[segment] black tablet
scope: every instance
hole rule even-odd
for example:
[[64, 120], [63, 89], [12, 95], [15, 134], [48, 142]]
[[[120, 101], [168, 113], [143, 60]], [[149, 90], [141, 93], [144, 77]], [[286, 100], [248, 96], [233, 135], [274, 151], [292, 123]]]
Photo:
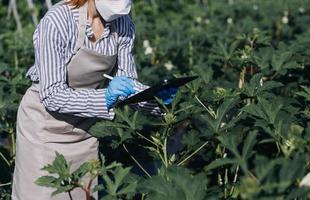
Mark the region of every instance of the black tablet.
[[179, 87], [185, 84], [198, 78], [198, 76], [185, 76], [187, 77], [174, 78], [166, 80], [164, 80], [157, 84], [147, 89], [128, 98], [117, 103], [116, 106], [120, 106], [142, 102], [151, 100], [155, 99], [154, 97], [157, 93], [158, 92], [164, 89], [170, 88], [173, 87]]

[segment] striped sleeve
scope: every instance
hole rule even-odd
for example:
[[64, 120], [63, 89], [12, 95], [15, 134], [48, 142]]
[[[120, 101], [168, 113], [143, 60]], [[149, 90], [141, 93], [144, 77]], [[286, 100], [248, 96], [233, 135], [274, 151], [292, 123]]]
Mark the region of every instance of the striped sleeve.
[[38, 68], [38, 72], [40, 79], [40, 90], [39, 95], [41, 101], [48, 110], [57, 112], [70, 114], [81, 117], [94, 117], [112, 120], [114, 117], [113, 109], [108, 110], [105, 99], [105, 93], [106, 89], [85, 89], [75, 90], [67, 85], [67, 73], [65, 61], [65, 55], [66, 47], [65, 40], [51, 18], [43, 18], [40, 23], [38, 32], [38, 39], [35, 51], [35, 55]]
[[25, 76], [26, 77], [27, 77], [31, 79], [31, 81], [36, 82], [40, 81], [39, 80], [39, 79], [37, 75], [36, 66], [34, 65], [30, 67], [27, 72]]
[[[125, 76], [133, 78], [135, 81], [135, 89], [138, 93], [148, 88], [149, 86], [144, 85], [138, 81], [137, 82], [138, 77], [135, 63], [132, 50], [133, 51], [135, 35], [135, 27], [129, 15], [125, 15], [127, 16], [122, 17], [117, 20], [118, 33], [119, 37], [118, 59], [118, 68], [116, 76]], [[155, 115], [162, 115], [161, 110], [156, 102], [149, 101], [147, 102], [141, 102], [132, 106], [133, 108], [143, 110]]]

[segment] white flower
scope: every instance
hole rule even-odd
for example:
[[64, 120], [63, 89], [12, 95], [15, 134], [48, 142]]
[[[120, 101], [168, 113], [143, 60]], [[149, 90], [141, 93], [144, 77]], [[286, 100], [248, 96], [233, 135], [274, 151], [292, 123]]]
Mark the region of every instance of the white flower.
[[146, 48], [150, 47], [150, 44], [149, 40], [144, 40], [143, 43], [143, 47]]
[[260, 86], [263, 86], [264, 82], [263, 78], [261, 78], [260, 81]]
[[220, 124], [220, 128], [222, 128], [227, 124], [223, 122]]
[[310, 173], [308, 173], [302, 180], [300, 183], [300, 186], [308, 186], [309, 188], [310, 184]]
[[210, 24], [211, 21], [208, 19], [206, 19], [205, 22], [206, 24]]
[[147, 47], [146, 49], [145, 47], [145, 51], [144, 54], [147, 55], [154, 53], [153, 52], [153, 48], [151, 47]]
[[284, 24], [288, 24], [289, 20], [287, 16], [283, 16], [282, 19], [282, 23]]
[[249, 57], [244, 53], [241, 55], [241, 59], [245, 60], [246, 59]]
[[201, 17], [197, 17], [196, 20], [197, 23], [201, 23], [202, 19]]
[[299, 12], [303, 14], [304, 12], [305, 14], [305, 8], [301, 7], [299, 8]]
[[228, 19], [227, 17], [227, 22], [228, 24], [232, 24], [233, 23], [233, 19], [229, 17]]
[[233, 5], [234, 4], [234, 0], [229, 0], [228, 3], [229, 5]]
[[143, 46], [145, 50], [144, 54], [147, 55], [152, 54], [153, 53], [153, 49], [150, 45], [150, 44], [149, 40], [144, 40], [143, 42]]
[[168, 61], [168, 62], [164, 64], [164, 67], [169, 71], [171, 71], [174, 66], [171, 61]]
[[253, 6], [253, 10], [258, 10], [258, 7], [255, 3]]

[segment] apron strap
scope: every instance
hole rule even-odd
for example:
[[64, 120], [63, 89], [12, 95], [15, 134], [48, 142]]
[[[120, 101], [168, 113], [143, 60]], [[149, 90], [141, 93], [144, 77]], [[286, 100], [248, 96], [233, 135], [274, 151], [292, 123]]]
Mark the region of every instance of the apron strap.
[[86, 1], [86, 3], [82, 6], [79, 9], [79, 17], [78, 32], [78, 36], [76, 44], [74, 49], [74, 53], [78, 53], [76, 52], [83, 46], [86, 32], [87, 16], [88, 1]]

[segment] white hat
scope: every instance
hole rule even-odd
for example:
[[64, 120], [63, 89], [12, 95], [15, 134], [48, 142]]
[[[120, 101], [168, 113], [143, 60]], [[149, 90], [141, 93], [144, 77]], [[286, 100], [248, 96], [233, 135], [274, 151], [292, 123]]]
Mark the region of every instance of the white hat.
[[129, 14], [129, 13], [131, 9], [131, 0], [95, 0], [96, 8], [97, 10], [104, 20], [108, 22], [113, 20], [121, 16]]

